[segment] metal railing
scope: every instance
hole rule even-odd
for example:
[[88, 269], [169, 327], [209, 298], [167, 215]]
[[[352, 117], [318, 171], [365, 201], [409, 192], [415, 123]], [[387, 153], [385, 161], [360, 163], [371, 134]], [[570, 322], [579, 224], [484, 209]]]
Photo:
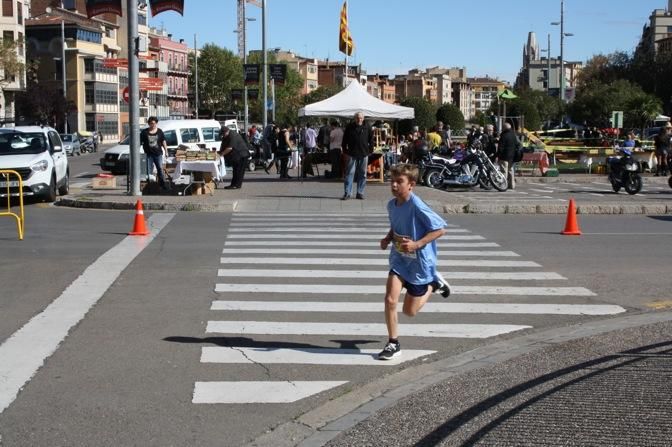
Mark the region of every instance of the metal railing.
[[[17, 227], [19, 240], [23, 240], [25, 219], [24, 217], [23, 194], [23, 181], [21, 176], [16, 170], [0, 170], [0, 185], [7, 187], [6, 188], [7, 202], [7, 211], [0, 212], [0, 216], [9, 216], [14, 217], [17, 221]], [[19, 207], [19, 214], [13, 213], [11, 210], [11, 200], [12, 196], [11, 189], [13, 187], [18, 187]], [[14, 182], [10, 180], [14, 175], [18, 180]]]

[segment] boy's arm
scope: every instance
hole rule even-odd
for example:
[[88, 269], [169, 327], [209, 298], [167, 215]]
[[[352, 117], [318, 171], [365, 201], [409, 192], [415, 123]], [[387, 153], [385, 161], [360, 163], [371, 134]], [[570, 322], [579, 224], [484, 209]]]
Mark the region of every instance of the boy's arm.
[[405, 252], [413, 252], [422, 248], [433, 241], [444, 235], [446, 230], [442, 228], [427, 233], [427, 234], [417, 241], [413, 241], [405, 237], [400, 245], [401, 249]]
[[387, 234], [380, 242], [380, 246], [382, 250], [385, 250], [390, 243], [393, 239], [393, 231], [394, 230], [390, 229]]

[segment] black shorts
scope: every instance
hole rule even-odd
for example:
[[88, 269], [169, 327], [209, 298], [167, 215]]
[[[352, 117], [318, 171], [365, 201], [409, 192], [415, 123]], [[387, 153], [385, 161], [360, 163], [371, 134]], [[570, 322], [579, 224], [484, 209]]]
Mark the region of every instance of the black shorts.
[[431, 283], [419, 285], [409, 283], [397, 272], [393, 270], [389, 270], [389, 275], [393, 275], [398, 277], [402, 282], [402, 286], [406, 289], [407, 293], [413, 296], [417, 297], [421, 297], [425, 295], [430, 287]]

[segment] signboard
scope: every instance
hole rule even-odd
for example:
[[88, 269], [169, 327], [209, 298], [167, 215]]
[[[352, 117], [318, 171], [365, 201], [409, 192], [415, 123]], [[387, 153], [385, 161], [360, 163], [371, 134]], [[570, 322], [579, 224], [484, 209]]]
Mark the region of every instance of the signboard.
[[121, 0], [86, 0], [86, 9], [87, 17], [90, 18], [97, 15], [108, 13], [116, 14], [117, 15], [122, 16], [122, 7]]
[[231, 98], [233, 102], [238, 101], [243, 99], [243, 89], [231, 89]]
[[248, 99], [255, 100], [259, 98], [259, 89], [248, 89]]
[[152, 16], [156, 16], [158, 14], [162, 12], [171, 10], [183, 15], [184, 5], [184, 0], [149, 0]]
[[623, 120], [624, 112], [622, 111], [613, 111], [612, 114], [611, 121], [610, 119], [612, 128], [616, 128], [619, 129], [623, 127]]
[[150, 77], [146, 78], [139, 78], [139, 85], [140, 89], [144, 90], [153, 91], [161, 91], [164, 84], [162, 78], [157, 78]]
[[128, 66], [128, 59], [116, 58], [107, 58], [103, 59], [103, 66], [106, 68], [127, 68]]
[[122, 91], [122, 96], [123, 100], [127, 103], [129, 103], [129, 88], [127, 85]]
[[260, 79], [259, 75], [260, 71], [260, 64], [243, 64], [244, 72], [244, 81], [245, 85], [254, 85], [258, 84]]
[[269, 64], [269, 71], [270, 79], [274, 80], [276, 85], [284, 85], [286, 77], [287, 69], [287, 64]]

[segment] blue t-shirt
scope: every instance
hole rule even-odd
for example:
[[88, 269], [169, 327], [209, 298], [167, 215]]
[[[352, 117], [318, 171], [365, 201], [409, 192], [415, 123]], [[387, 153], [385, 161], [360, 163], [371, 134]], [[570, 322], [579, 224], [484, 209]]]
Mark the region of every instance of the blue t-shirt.
[[410, 199], [401, 205], [396, 205], [396, 199], [392, 199], [387, 206], [391, 229], [395, 233], [389, 258], [390, 269], [395, 271], [408, 283], [419, 285], [428, 284], [434, 280], [436, 270], [437, 254], [437, 243], [433, 241], [415, 252], [411, 253], [404, 253], [397, 250], [398, 245], [404, 236], [416, 242], [428, 233], [447, 227], [446, 222], [415, 194], [411, 193]]

